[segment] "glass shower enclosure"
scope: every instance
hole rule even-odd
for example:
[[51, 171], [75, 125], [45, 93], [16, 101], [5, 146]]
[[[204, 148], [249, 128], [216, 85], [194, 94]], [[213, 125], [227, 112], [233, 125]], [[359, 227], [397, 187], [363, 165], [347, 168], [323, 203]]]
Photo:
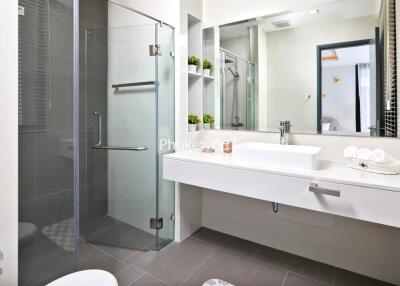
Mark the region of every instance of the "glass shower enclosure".
[[221, 76], [220, 88], [221, 100], [221, 128], [225, 129], [246, 130], [255, 130], [256, 126], [255, 125], [256, 104], [255, 91], [256, 84], [255, 79], [256, 78], [255, 73], [256, 72], [255, 65], [247, 60], [242, 58], [234, 53], [222, 48], [220, 49], [221, 69], [220, 77]]
[[[43, 285], [59, 277], [79, 269], [80, 249], [84, 241], [96, 244], [141, 250], [159, 250], [174, 238], [174, 183], [162, 180], [162, 156], [173, 151], [173, 146], [167, 143], [174, 139], [174, 28], [156, 21], [148, 21], [143, 25], [133, 25], [121, 27], [110, 27], [106, 22], [101, 24], [79, 19], [77, 11], [78, 0], [19, 0], [19, 245], [19, 285]], [[139, 16], [130, 11], [134, 20]], [[104, 0], [106, 10], [109, 2]]]
[[[173, 239], [173, 215], [174, 211], [173, 190], [173, 183], [162, 180], [162, 155], [173, 151], [166, 142], [174, 138], [174, 82], [173, 29], [157, 23], [133, 26], [113, 27], [108, 29], [108, 62], [107, 93], [106, 104], [98, 109], [88, 101], [88, 121], [94, 123], [94, 141], [88, 152], [108, 165], [106, 179], [94, 192], [101, 192], [100, 196], [93, 195], [87, 202], [87, 209], [102, 208], [103, 213], [90, 222], [85, 227], [91, 230], [85, 233], [85, 238], [88, 242], [126, 248], [145, 250], [157, 250]], [[94, 59], [91, 65], [96, 66], [96, 57]]]

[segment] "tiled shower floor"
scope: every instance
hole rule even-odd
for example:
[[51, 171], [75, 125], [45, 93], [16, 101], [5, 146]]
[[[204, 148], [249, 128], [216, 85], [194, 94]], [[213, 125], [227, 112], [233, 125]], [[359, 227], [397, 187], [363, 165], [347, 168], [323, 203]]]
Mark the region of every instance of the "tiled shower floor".
[[199, 286], [208, 279], [217, 278], [225, 280], [238, 286], [256, 285], [277, 286], [379, 286], [388, 284], [333, 267], [230, 236], [204, 228], [188, 239], [179, 244], [173, 243], [158, 252], [137, 251], [106, 246], [90, 244], [83, 241], [80, 246], [80, 269], [87, 269], [94, 268], [108, 270], [117, 277], [120, 286], [139, 286], [178, 285]]
[[155, 250], [160, 249], [172, 241], [170, 240], [159, 238], [157, 242], [155, 235], [142, 230], [131, 225], [120, 221], [108, 216], [105, 216], [98, 220], [81, 227], [81, 234], [87, 242], [111, 246], [116, 246], [124, 248], [140, 250]]

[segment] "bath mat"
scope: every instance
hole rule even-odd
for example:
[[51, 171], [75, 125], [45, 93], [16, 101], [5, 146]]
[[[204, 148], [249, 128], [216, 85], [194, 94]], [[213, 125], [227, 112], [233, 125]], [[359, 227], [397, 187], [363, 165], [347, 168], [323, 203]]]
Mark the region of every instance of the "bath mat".
[[49, 239], [62, 249], [68, 252], [72, 252], [75, 250], [74, 245], [74, 233], [73, 218], [68, 218], [68, 219], [49, 225], [44, 227], [42, 230], [43, 235]]
[[234, 285], [222, 280], [218, 279], [212, 279], [207, 281], [202, 285], [205, 286], [234, 286]]

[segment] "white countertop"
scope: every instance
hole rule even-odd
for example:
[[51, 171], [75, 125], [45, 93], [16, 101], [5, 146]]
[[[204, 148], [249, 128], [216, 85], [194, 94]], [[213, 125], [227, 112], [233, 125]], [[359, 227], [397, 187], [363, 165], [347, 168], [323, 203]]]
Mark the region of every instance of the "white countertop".
[[318, 170], [308, 170], [281, 168], [274, 166], [258, 165], [236, 161], [232, 159], [232, 154], [227, 154], [217, 150], [215, 153], [204, 153], [199, 150], [189, 150], [170, 154], [164, 156], [165, 159], [180, 160], [190, 162], [195, 162], [201, 164], [215, 165], [228, 168], [243, 169], [256, 172], [263, 172], [273, 174], [330, 182], [386, 190], [391, 191], [400, 192], [400, 175], [385, 175], [352, 169], [346, 166], [345, 162], [341, 161], [321, 161]]

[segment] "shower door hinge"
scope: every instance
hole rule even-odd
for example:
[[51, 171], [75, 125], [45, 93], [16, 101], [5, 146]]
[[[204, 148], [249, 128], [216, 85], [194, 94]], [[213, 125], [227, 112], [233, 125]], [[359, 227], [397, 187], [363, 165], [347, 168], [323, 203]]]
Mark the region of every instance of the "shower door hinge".
[[25, 15], [25, 11], [24, 6], [19, 5], [18, 8], [18, 15], [24, 16]]
[[150, 221], [150, 227], [151, 229], [155, 229], [158, 230], [163, 228], [163, 218], [151, 218]]
[[150, 56], [162, 56], [162, 46], [157, 44], [155, 45], [151, 45], [149, 46], [149, 50]]

